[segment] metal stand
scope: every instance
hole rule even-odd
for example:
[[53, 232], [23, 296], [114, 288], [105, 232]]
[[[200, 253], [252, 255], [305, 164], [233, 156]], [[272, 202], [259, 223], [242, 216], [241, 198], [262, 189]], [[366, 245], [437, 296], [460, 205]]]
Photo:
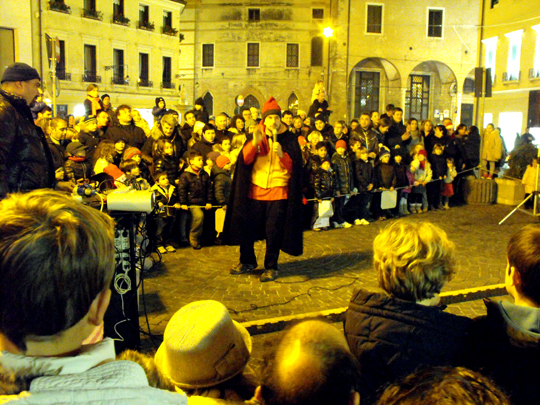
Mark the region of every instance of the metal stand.
[[[527, 214], [535, 217], [539, 217], [540, 215], [538, 211], [539, 207], [538, 203], [539, 187], [540, 161], [540, 148], [538, 148], [537, 162], [535, 184], [535, 191], [528, 196], [515, 208], [504, 218], [499, 222], [499, 226], [507, 219], [514, 214], [518, 210]], [[521, 206], [525, 204], [530, 198], [534, 198], [534, 204], [532, 213], [528, 211], [521, 208]]]

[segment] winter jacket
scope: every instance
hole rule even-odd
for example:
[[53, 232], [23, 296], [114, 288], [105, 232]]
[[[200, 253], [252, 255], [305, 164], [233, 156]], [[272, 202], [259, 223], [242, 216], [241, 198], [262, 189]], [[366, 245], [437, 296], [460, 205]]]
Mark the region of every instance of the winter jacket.
[[53, 164], [55, 172], [58, 168], [64, 167], [65, 161], [65, 147], [62, 143], [58, 144], [54, 143], [48, 136], [47, 139], [47, 143], [52, 156]]
[[502, 156], [503, 146], [499, 131], [495, 129], [489, 133], [484, 135], [484, 144], [482, 152], [482, 159], [489, 161], [499, 161]]
[[199, 105], [202, 106], [202, 109], [198, 109], [194, 107], [193, 111], [196, 118], [196, 121], [205, 122], [203, 123], [207, 124], [209, 120], [209, 116], [204, 106], [204, 102], [203, 98], [199, 97], [195, 102], [195, 105]]
[[426, 306], [377, 293], [359, 289], [353, 293], [344, 321], [344, 333], [351, 350], [361, 365], [360, 393], [363, 405], [374, 403], [378, 393], [386, 385], [410, 374], [419, 366], [431, 366], [458, 365], [458, 356], [464, 348], [466, 332], [471, 320], [465, 317], [454, 315], [443, 311], [441, 307]]
[[227, 205], [229, 201], [231, 186], [231, 172], [221, 169], [215, 165], [212, 169], [213, 188], [213, 192], [214, 200], [217, 205]]
[[158, 211], [158, 215], [163, 218], [164, 217], [169, 217], [174, 215], [175, 211], [171, 208], [174, 204], [178, 202], [178, 195], [176, 187], [174, 185], [170, 184], [168, 188], [166, 189], [160, 186], [157, 183], [152, 186], [151, 190], [153, 190], [155, 195], [155, 199], [156, 203], [160, 203], [163, 205]]
[[152, 112], [153, 115], [156, 123], [158, 123], [160, 122], [162, 117], [168, 113], [168, 110], [165, 108], [161, 108], [156, 105], [156, 106], [153, 107]]
[[327, 121], [330, 114], [329, 115], [328, 108], [328, 101], [324, 99], [322, 103], [318, 101], [318, 99], [312, 103], [312, 104], [309, 109], [308, 113], [308, 117], [312, 117], [313, 118], [318, 117], [322, 117]]
[[350, 158], [346, 153], [342, 156], [335, 152], [332, 157], [332, 165], [335, 172], [335, 192], [338, 192], [342, 195], [350, 194], [354, 187], [352, 164]]
[[216, 142], [212, 143], [210, 143], [203, 137], [201, 141], [196, 142], [192, 147], [192, 149], [198, 150], [202, 154], [203, 158], [203, 162], [206, 162], [207, 156], [207, 155], [213, 151], [213, 146], [216, 145]]
[[180, 134], [184, 142], [184, 145], [187, 145], [192, 136], [193, 128], [186, 122], [180, 129]]
[[443, 154], [445, 157], [449, 157], [455, 159], [459, 157], [459, 149], [457, 146], [457, 140], [447, 135], [439, 137], [433, 135], [426, 138], [425, 143], [425, 147], [429, 157], [433, 152], [433, 148], [435, 144], [439, 144], [444, 147]]
[[410, 166], [415, 168], [415, 169], [414, 173], [411, 169], [411, 173], [412, 171], [414, 175], [414, 180], [420, 182], [424, 182], [429, 183], [432, 179], [432, 171], [430, 163], [426, 161], [424, 169], [421, 168], [420, 163], [418, 160], [414, 159], [411, 164]]
[[124, 139], [126, 143], [126, 147], [131, 146], [138, 148], [141, 151], [146, 140], [146, 135], [142, 129], [132, 124], [128, 125], [116, 125], [109, 127], [106, 133], [106, 138], [116, 142], [117, 140]]
[[474, 319], [470, 328], [467, 349], [464, 354], [465, 366], [477, 371], [493, 379], [496, 384], [509, 394], [511, 403], [517, 405], [528, 405], [537, 404], [540, 397], [540, 336], [540, 309], [515, 305], [507, 301], [493, 301], [486, 299], [484, 301], [487, 308], [487, 316], [482, 316]]
[[155, 174], [159, 172], [166, 172], [169, 179], [170, 184], [174, 184], [178, 177], [179, 165], [179, 160], [174, 156], [164, 156], [158, 155], [154, 162], [154, 166], [153, 173]]
[[212, 201], [212, 185], [208, 174], [203, 168], [196, 174], [190, 166], [180, 175], [178, 189], [179, 201], [181, 205], [198, 205], [203, 206]]
[[91, 133], [89, 132], [79, 132], [79, 142], [84, 145], [85, 149], [86, 156], [89, 161], [91, 161], [94, 153], [99, 143], [102, 139], [103, 134], [101, 130], [97, 130]]
[[360, 159], [355, 162], [355, 168], [354, 185], [357, 189], [359, 193], [364, 193], [368, 192], [367, 188], [374, 182], [373, 175], [373, 167], [371, 163]]
[[162, 132], [160, 124], [156, 124], [152, 129], [141, 150], [144, 159], [147, 163], [151, 164], [152, 161], [157, 152], [157, 140], [162, 139], [169, 140], [173, 145], [173, 153], [176, 158], [181, 158], [186, 150], [186, 145], [182, 137], [179, 133], [178, 128], [174, 129], [172, 134], [170, 137], [166, 137], [164, 133]]
[[374, 188], [380, 188], [389, 189], [396, 186], [397, 179], [395, 171], [393, 166], [389, 163], [383, 163], [381, 162], [374, 167]]
[[396, 186], [397, 188], [406, 187], [410, 186], [408, 171], [409, 171], [408, 166], [403, 163], [398, 164], [394, 162], [393, 168], [394, 166], [394, 171], [396, 175]]
[[463, 159], [468, 168], [477, 166], [480, 161], [480, 151], [481, 139], [479, 133], [474, 133], [463, 137], [461, 140], [461, 151]]
[[32, 357], [2, 352], [0, 375], [1, 403], [13, 400], [17, 404], [25, 405], [36, 404], [90, 404], [94, 405], [107, 404], [159, 404], [163, 405], [172, 404], [187, 405], [187, 397], [182, 393], [173, 393], [150, 387], [144, 369], [133, 361], [115, 361], [114, 342], [110, 339], [106, 339], [99, 343], [83, 346], [83, 351], [76, 356], [64, 357]]
[[433, 154], [429, 157], [429, 161], [431, 165], [432, 174], [432, 178], [435, 180], [440, 179], [445, 177], [447, 173], [447, 165], [446, 158], [442, 155], [437, 155]]
[[397, 123], [391, 118], [391, 125], [385, 135], [385, 140], [384, 144], [392, 150], [398, 145], [402, 148], [409, 143], [409, 140], [404, 142], [402, 139], [402, 135], [406, 132], [406, 128], [401, 122]]
[[357, 139], [359, 139], [362, 146], [366, 148], [369, 154], [373, 152], [377, 154], [379, 153], [379, 141], [376, 133], [369, 129], [365, 130], [358, 126], [353, 132], [353, 136]]
[[31, 112], [25, 100], [19, 97], [0, 90], [0, 198], [11, 192], [24, 192], [42, 188], [52, 188], [55, 184], [53, 159], [42, 130], [34, 125]]
[[330, 198], [334, 196], [334, 179], [333, 172], [322, 169], [324, 168], [320, 168], [315, 172], [314, 181], [315, 197], [319, 200], [326, 198]]
[[92, 167], [88, 160], [80, 161], [76, 161], [68, 158], [65, 163], [66, 174], [68, 174], [68, 177], [77, 180], [88, 180], [91, 174]]

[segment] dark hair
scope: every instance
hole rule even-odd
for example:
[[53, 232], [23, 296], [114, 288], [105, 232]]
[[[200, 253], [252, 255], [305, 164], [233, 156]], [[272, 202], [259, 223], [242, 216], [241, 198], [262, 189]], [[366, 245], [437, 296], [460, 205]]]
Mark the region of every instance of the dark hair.
[[396, 109], [394, 104], [387, 104], [386, 108], [384, 109], [388, 112], [389, 111], [394, 111]]
[[316, 144], [316, 148], [317, 150], [323, 147], [326, 148], [327, 148], [327, 146], [326, 142], [322, 141], [321, 141]]
[[412, 117], [410, 118], [409, 118], [407, 122], [409, 125], [414, 121], [416, 121], [418, 124], [418, 120], [416, 118]]
[[367, 117], [371, 118], [371, 114], [369, 112], [365, 111], [361, 113], [360, 117], [363, 116], [369, 116]]
[[358, 124], [359, 124], [359, 123], [358, 119], [355, 118], [351, 120], [351, 124], [354, 122]]
[[115, 113], [116, 117], [118, 117], [120, 111], [127, 109], [129, 109], [131, 112], [131, 108], [130, 106], [126, 104], [122, 104], [116, 108]]
[[195, 149], [190, 149], [188, 155], [188, 160], [190, 160], [198, 156], [202, 157], [203, 156], [202, 154], [199, 150]]
[[508, 398], [495, 386], [493, 382], [479, 373], [460, 367], [455, 368], [449, 367], [435, 367], [421, 369], [406, 377], [402, 381], [395, 383], [386, 389], [376, 405], [432, 405], [441, 404], [444, 398], [444, 404], [467, 405], [510, 405]]
[[167, 172], [163, 171], [157, 171], [153, 176], [154, 182], [157, 183], [160, 177], [165, 176], [168, 178], [168, 176]]
[[120, 163], [119, 169], [126, 174], [127, 174], [133, 170], [135, 168], [139, 166], [137, 162], [133, 159], [126, 159]]
[[289, 110], [285, 110], [284, 112], [283, 110], [282, 117], [282, 119], [285, 115], [289, 115], [294, 116], [294, 114]]
[[227, 140], [231, 142], [232, 144], [232, 141], [230, 137], [228, 136], [223, 136], [219, 142], [220, 145], [221, 143], [222, 145], [223, 141]]
[[443, 136], [447, 136], [447, 130], [445, 126], [441, 124], [439, 124], [434, 128], [437, 128], [442, 132]]
[[188, 110], [188, 111], [184, 113], [184, 119], [186, 118], [188, 114], [193, 114], [195, 117], [195, 111], [193, 110]]
[[458, 125], [456, 129], [456, 131], [460, 131], [459, 130], [464, 128], [467, 129], [467, 126], [464, 124], [462, 123]]
[[203, 128], [202, 131], [203, 135], [207, 130], [211, 130], [216, 131], [216, 127], [214, 125], [210, 124], [206, 124]]
[[395, 107], [394, 110], [394, 112], [403, 112], [402, 108], [398, 107]]
[[101, 292], [109, 286], [114, 272], [114, 223], [110, 217], [93, 208], [79, 203], [62, 193], [50, 190], [41, 189], [24, 194], [11, 194], [0, 202], [0, 309], [0, 331], [23, 352], [27, 351], [26, 340], [47, 340], [72, 327], [87, 315], [92, 303]]
[[[290, 331], [285, 333], [281, 345], [271, 354], [266, 356], [262, 372], [261, 394], [265, 405], [348, 405], [352, 392], [357, 390], [356, 386], [360, 378], [358, 364], [356, 359], [346, 346], [341, 346], [334, 340], [322, 337], [317, 329], [311, 333], [311, 329], [302, 334], [295, 332], [294, 326]], [[280, 349], [290, 347], [296, 340], [300, 341], [305, 354], [313, 360], [315, 371], [307, 378], [303, 375], [288, 375], [285, 379], [280, 368], [283, 357]], [[323, 324], [321, 321], [314, 321]]]
[[479, 130], [477, 126], [472, 125], [472, 126], [469, 127], [469, 136], [475, 134], [475, 135], [479, 135]]
[[382, 127], [389, 127], [391, 125], [390, 120], [388, 117], [382, 117], [379, 122], [379, 128]]
[[507, 246], [507, 255], [509, 265], [513, 267], [519, 276], [520, 283], [517, 287], [518, 292], [535, 303], [540, 306], [540, 227], [537, 225], [527, 225], [512, 235]]

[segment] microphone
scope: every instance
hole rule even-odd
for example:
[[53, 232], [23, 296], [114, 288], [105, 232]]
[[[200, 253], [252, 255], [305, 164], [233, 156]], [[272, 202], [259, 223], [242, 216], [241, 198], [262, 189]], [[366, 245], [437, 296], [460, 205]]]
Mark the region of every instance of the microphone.
[[276, 143], [277, 141], [277, 129], [273, 129], [272, 131], [273, 135], [273, 142]]

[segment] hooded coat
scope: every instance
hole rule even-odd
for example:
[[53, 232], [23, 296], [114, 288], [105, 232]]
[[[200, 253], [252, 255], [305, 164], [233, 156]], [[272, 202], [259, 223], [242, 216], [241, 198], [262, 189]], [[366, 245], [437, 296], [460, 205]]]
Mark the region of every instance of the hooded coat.
[[199, 97], [195, 102], [195, 105], [198, 105], [202, 107], [200, 110], [196, 108], [193, 109], [196, 119], [196, 121], [200, 121], [206, 123], [204, 124], [208, 124], [209, 118], [208, 112], [206, 110], [204, 106], [204, 102], [203, 98]]
[[[289, 184], [288, 202], [284, 230], [284, 235], [281, 247], [282, 252], [299, 257], [303, 252], [302, 198], [303, 161], [302, 155], [296, 136], [289, 131], [283, 123], [278, 131], [277, 140], [281, 144], [283, 152], [289, 155], [293, 163], [293, 168]], [[244, 229], [251, 226], [245, 214], [248, 204], [248, 195], [252, 182], [251, 177], [254, 164], [245, 165], [243, 153], [239, 153], [231, 189], [230, 202], [227, 209], [224, 227], [224, 243], [231, 245], [239, 245], [243, 242], [245, 234]], [[265, 229], [260, 229], [257, 236], [259, 240], [265, 239]], [[248, 138], [247, 142], [251, 142]]]

